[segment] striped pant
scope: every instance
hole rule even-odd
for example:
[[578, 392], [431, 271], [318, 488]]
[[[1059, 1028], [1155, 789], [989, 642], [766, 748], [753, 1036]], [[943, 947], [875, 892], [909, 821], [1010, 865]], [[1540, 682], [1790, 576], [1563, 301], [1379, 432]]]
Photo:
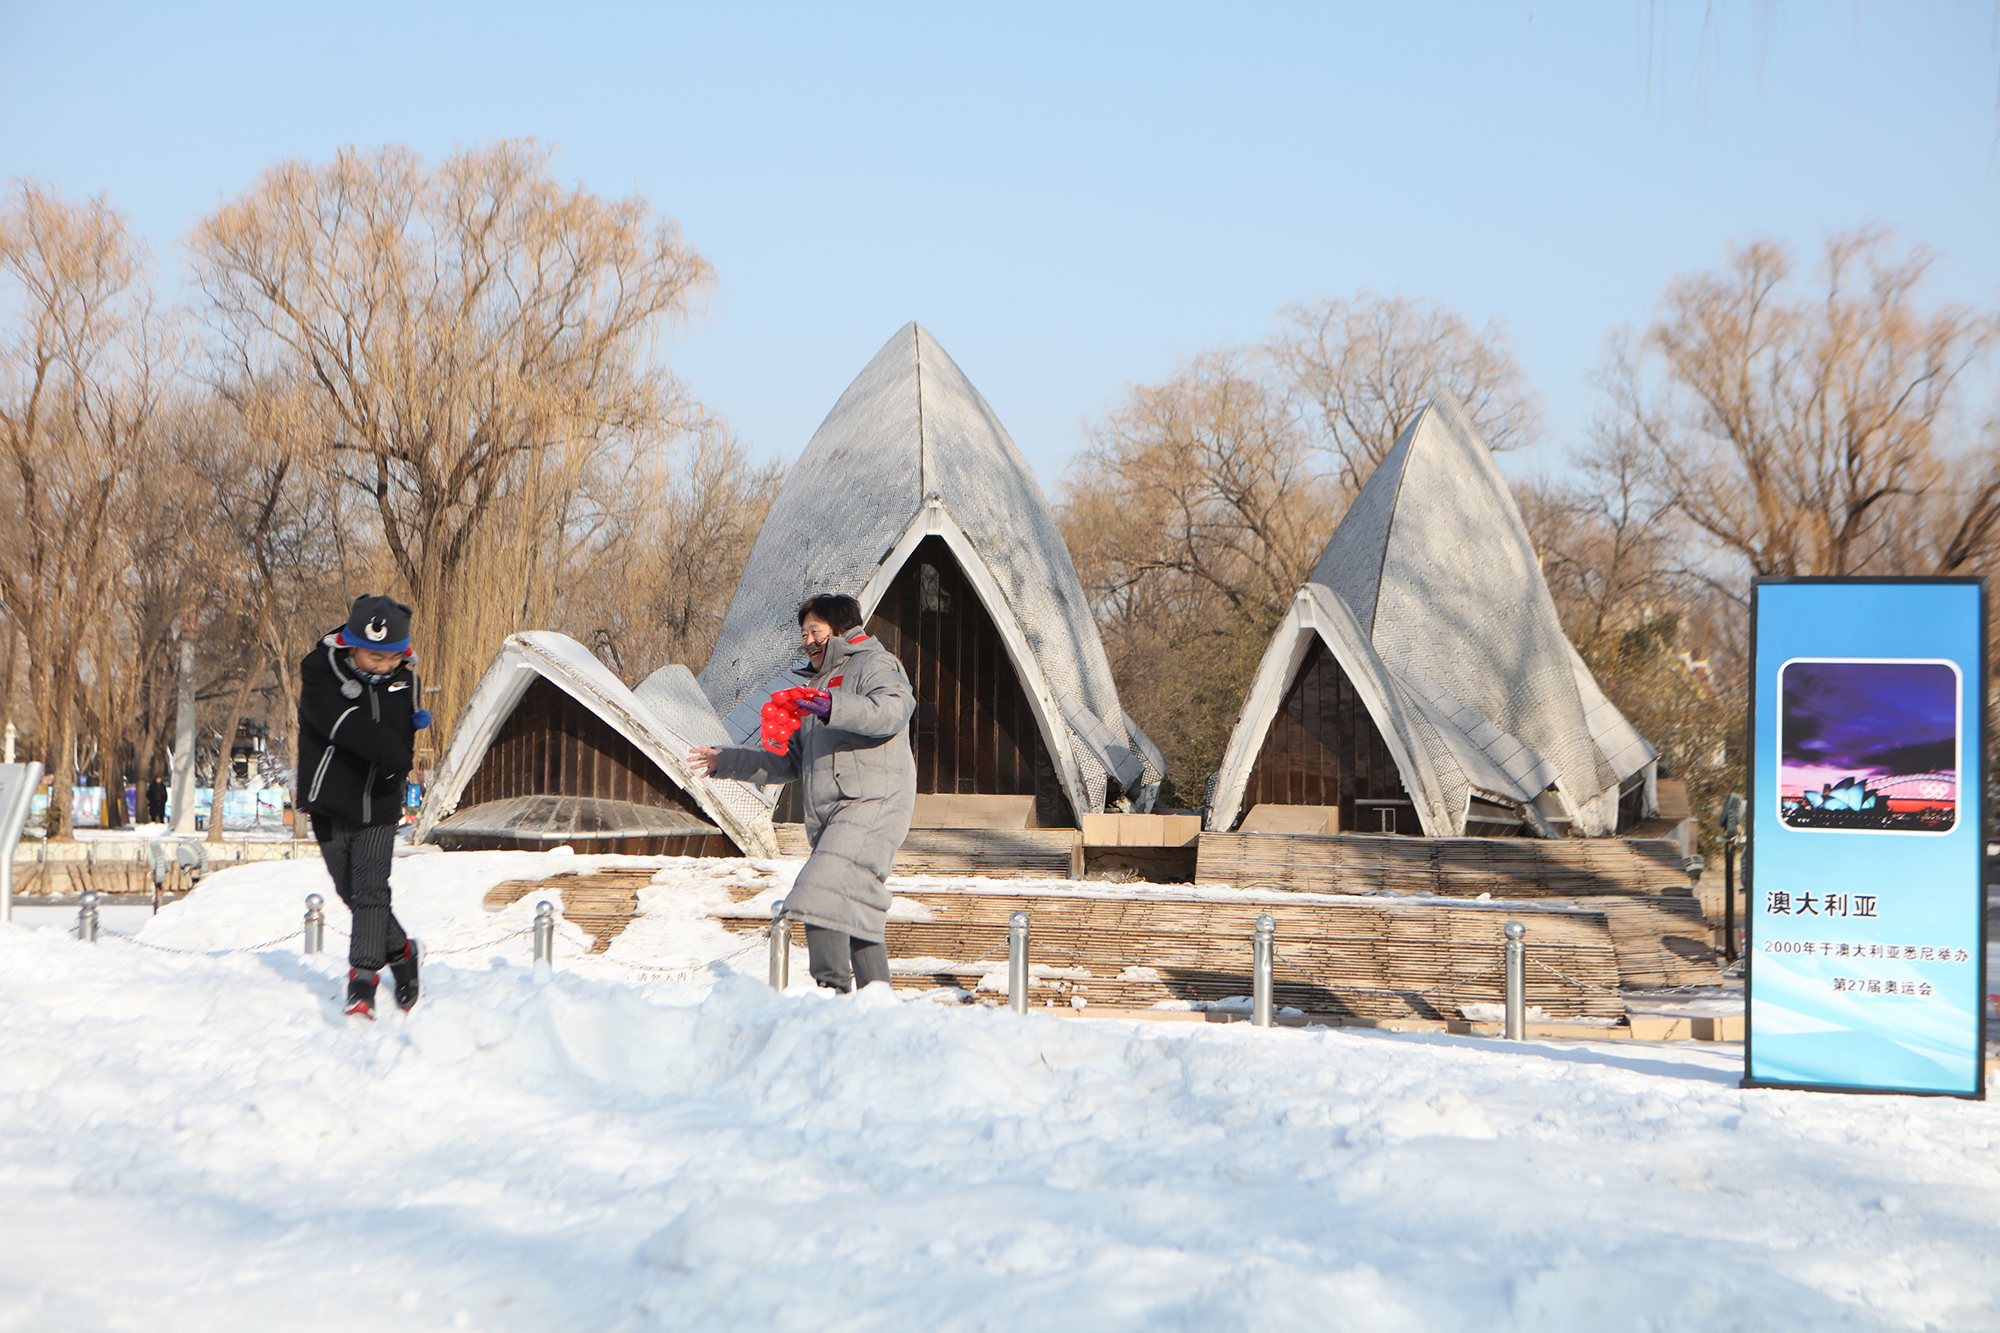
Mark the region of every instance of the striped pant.
[[349, 959], [351, 967], [360, 972], [379, 972], [390, 959], [402, 956], [408, 937], [392, 912], [390, 876], [396, 825], [357, 826], [333, 816], [314, 813], [311, 818], [314, 835], [338, 896], [349, 908], [352, 918]]

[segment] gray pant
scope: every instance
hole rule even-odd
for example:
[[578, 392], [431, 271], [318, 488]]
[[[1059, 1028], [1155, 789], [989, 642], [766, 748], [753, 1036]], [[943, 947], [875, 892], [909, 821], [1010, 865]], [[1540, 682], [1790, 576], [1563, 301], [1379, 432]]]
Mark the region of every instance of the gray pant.
[[886, 945], [849, 936], [840, 931], [808, 924], [805, 928], [810, 973], [818, 985], [845, 993], [875, 981], [890, 981], [890, 973]]
[[357, 826], [335, 817], [316, 813], [311, 816], [314, 835], [338, 895], [351, 911], [350, 966], [360, 972], [379, 972], [390, 958], [401, 958], [408, 938], [391, 910], [390, 876], [396, 825]]

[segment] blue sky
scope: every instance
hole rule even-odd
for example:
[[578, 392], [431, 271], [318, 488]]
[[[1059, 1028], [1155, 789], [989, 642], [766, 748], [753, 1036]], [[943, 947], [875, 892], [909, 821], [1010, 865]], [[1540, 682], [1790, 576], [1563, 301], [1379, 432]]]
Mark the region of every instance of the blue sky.
[[404, 143], [433, 156], [496, 136], [534, 136], [561, 149], [556, 172], [606, 194], [645, 193], [718, 268], [714, 300], [670, 352], [674, 365], [762, 456], [793, 459], [848, 381], [906, 319], [922, 320], [986, 395], [1048, 486], [1126, 384], [1157, 380], [1200, 349], [1266, 337], [1286, 302], [1367, 288], [1442, 301], [1478, 323], [1500, 318], [1549, 410], [1549, 438], [1510, 472], [1557, 468], [1598, 402], [1589, 380], [1614, 325], [1644, 322], [1670, 274], [1715, 265], [1732, 239], [1776, 235], [1809, 261], [1830, 231], [1883, 222], [1943, 253], [1929, 288], [1934, 297], [2000, 307], [2000, 9], [1988, 0], [1875, 3], [1542, 3], [1268, 6], [810, 6], [279, 4], [118, 5], [0, 0], [0, 179], [32, 175], [74, 195], [108, 193], [174, 272], [178, 239], [194, 220], [287, 156], [323, 160], [342, 144]]

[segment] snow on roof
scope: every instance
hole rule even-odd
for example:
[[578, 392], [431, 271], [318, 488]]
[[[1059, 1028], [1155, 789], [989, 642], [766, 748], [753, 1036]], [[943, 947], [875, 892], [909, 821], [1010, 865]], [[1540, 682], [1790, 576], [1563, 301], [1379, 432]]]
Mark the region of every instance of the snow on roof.
[[421, 844], [437, 824], [455, 812], [458, 801], [500, 731], [535, 677], [547, 679], [618, 731], [696, 802], [706, 816], [748, 855], [776, 856], [777, 846], [767, 806], [742, 783], [693, 775], [684, 756], [692, 746], [728, 744], [728, 737], [685, 667], [668, 666], [631, 691], [580, 642], [550, 631], [530, 631], [508, 637], [469, 700], [423, 803], [410, 841]]
[[[1225, 757], [1211, 813], [1212, 828], [1233, 822], [1248, 774], [1292, 674], [1271, 685], [1263, 677], [1275, 654], [1297, 664], [1305, 652], [1296, 640], [1316, 628], [1364, 696], [1395, 696], [1403, 706], [1398, 720], [1369, 709], [1397, 759], [1428, 834], [1461, 834], [1471, 794], [1523, 805], [1553, 785], [1582, 833], [1612, 832], [1620, 783], [1652, 762], [1656, 754], [1603, 694], [1564, 634], [1529, 534], [1506, 483], [1457, 400], [1442, 391], [1407, 427], [1343, 517], [1286, 623], [1280, 626]], [[1329, 600], [1344, 608], [1352, 633], [1327, 634]], [[1308, 600], [1322, 611], [1310, 626], [1297, 612]]]
[[1160, 753], [1124, 713], [1089, 605], [1058, 525], [1028, 465], [985, 400], [930, 335], [913, 321], [897, 332], [847, 388], [792, 468], [762, 528], [700, 683], [716, 714], [739, 744], [754, 733], [756, 707], [799, 661], [795, 610], [806, 597], [820, 592], [851, 593], [869, 614], [919, 540], [932, 534], [946, 538], [1006, 642], [1071, 802], [1079, 814], [1103, 808], [1108, 773], [1146, 806], [1162, 775]]

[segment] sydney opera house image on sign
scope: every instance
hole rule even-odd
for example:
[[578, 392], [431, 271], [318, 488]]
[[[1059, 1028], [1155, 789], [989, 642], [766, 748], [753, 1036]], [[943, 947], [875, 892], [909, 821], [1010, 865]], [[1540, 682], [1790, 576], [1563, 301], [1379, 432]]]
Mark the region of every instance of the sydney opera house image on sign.
[[1780, 800], [1783, 823], [1795, 829], [1912, 833], [1948, 833], [1956, 824], [1958, 752], [1960, 743], [1960, 678], [1955, 664], [1931, 661], [1794, 659], [1780, 668]]

